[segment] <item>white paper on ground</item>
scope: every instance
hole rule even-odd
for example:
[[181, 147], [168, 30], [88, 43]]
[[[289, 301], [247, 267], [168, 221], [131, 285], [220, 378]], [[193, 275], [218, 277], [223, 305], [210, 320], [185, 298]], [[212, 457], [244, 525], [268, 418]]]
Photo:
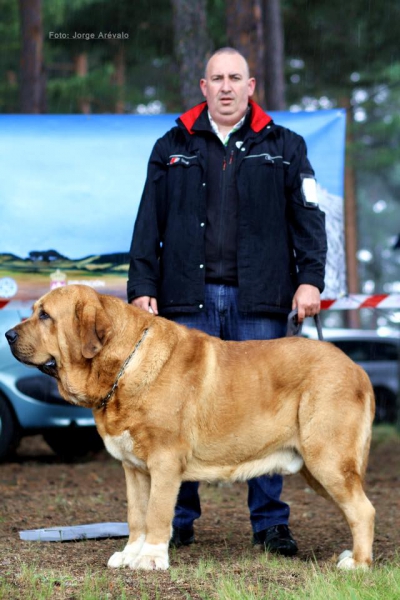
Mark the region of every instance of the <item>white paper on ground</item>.
[[97, 523], [93, 524], [80, 525], [72, 526], [54, 527], [43, 529], [19, 531], [20, 539], [26, 541], [41, 541], [60, 542], [74, 540], [92, 539], [114, 537], [124, 537], [129, 536], [129, 529], [127, 523]]

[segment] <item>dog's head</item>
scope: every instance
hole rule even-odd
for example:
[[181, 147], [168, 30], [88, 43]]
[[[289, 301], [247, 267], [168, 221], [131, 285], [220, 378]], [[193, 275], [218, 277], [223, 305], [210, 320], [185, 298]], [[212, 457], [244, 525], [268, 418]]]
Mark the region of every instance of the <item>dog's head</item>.
[[11, 351], [18, 360], [26, 364], [35, 366], [42, 371], [59, 379], [61, 370], [65, 367], [69, 369], [75, 365], [84, 365], [98, 354], [109, 340], [112, 330], [112, 323], [102, 303], [102, 296], [89, 287], [81, 285], [73, 285], [58, 288], [46, 294], [34, 304], [32, 315], [27, 319], [5, 333], [6, 337], [10, 345]]

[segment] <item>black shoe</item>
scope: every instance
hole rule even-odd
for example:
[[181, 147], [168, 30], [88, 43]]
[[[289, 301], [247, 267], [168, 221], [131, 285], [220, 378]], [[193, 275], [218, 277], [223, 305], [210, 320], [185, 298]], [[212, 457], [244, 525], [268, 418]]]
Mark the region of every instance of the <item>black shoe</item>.
[[266, 551], [286, 556], [294, 556], [298, 551], [297, 543], [292, 536], [288, 526], [282, 524], [280, 525], [272, 526], [264, 530], [254, 533], [252, 542], [254, 547], [263, 547]]
[[176, 527], [174, 527], [170, 541], [169, 546], [174, 548], [178, 548], [182, 546], [187, 546], [191, 544], [195, 541], [193, 528], [189, 529], [185, 529]]

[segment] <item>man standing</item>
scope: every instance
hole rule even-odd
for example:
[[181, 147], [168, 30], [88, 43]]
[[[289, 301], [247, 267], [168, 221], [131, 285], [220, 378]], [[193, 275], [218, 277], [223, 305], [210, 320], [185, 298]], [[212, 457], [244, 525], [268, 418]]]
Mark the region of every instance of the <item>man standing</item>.
[[[128, 285], [128, 301], [143, 309], [227, 340], [273, 339], [285, 335], [287, 316], [292, 308], [297, 308], [299, 321], [320, 311], [320, 294], [324, 286], [324, 272], [327, 247], [323, 212], [319, 209], [313, 170], [307, 158], [305, 142], [302, 137], [278, 125], [251, 99], [256, 85], [244, 57], [232, 48], [224, 48], [214, 53], [208, 62], [200, 87], [206, 101], [180, 116], [175, 126], [156, 142], [150, 158], [147, 178], [133, 234]], [[253, 544], [283, 555], [294, 555], [298, 549], [288, 527], [289, 507], [280, 500], [282, 476], [274, 475], [254, 478], [248, 482], [248, 502], [253, 533]], [[176, 507], [171, 544], [177, 547], [194, 542], [193, 522], [201, 513], [197, 482], [184, 482], [181, 487]]]

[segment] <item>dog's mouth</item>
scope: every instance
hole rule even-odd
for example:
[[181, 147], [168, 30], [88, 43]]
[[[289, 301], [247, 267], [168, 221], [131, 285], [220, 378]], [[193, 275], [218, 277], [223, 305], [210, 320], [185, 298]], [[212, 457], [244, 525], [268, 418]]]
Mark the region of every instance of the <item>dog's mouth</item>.
[[55, 358], [52, 357], [42, 365], [37, 365], [37, 368], [44, 373], [50, 376], [57, 378], [58, 376], [57, 364]]
[[11, 350], [15, 358], [20, 362], [30, 367], [34, 367], [38, 369], [42, 372], [50, 376], [54, 377], [58, 379], [58, 372], [56, 360], [53, 356], [44, 363], [40, 364], [35, 363], [28, 359], [19, 355], [14, 347], [12, 347]]

